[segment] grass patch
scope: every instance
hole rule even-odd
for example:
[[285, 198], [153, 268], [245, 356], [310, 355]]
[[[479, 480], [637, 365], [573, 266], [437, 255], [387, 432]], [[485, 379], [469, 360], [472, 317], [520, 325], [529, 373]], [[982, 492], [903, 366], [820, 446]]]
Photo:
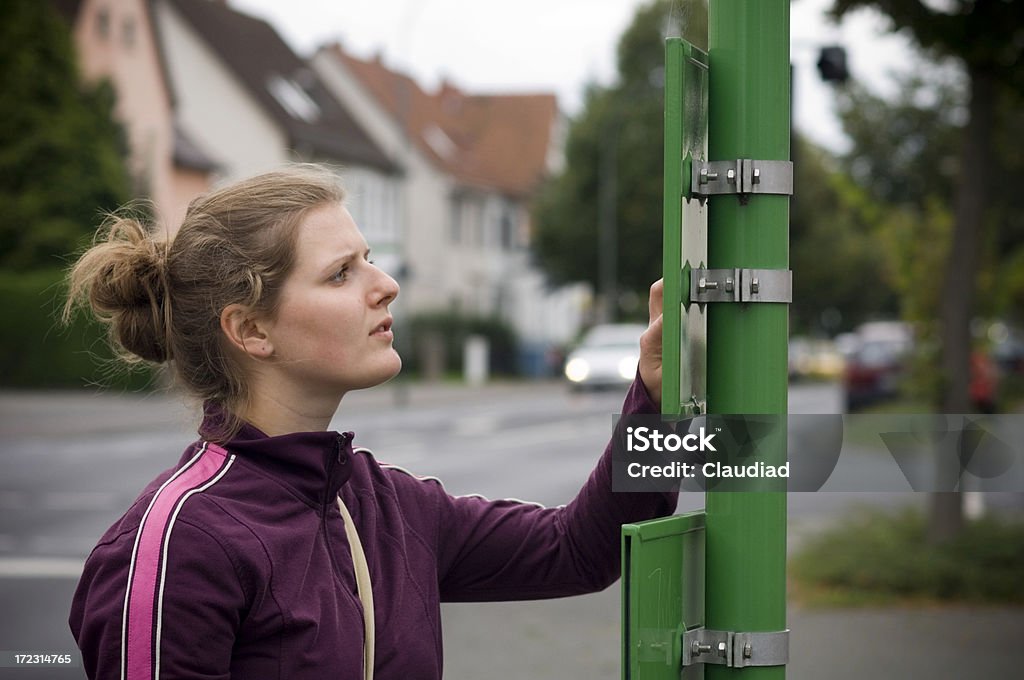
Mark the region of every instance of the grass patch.
[[941, 546], [930, 545], [926, 540], [926, 517], [918, 510], [908, 510], [896, 514], [868, 511], [859, 512], [836, 527], [810, 539], [790, 561], [793, 595], [807, 604], [837, 606], [890, 603], [904, 601], [950, 601], [980, 603], [1024, 603], [1024, 524], [989, 518], [967, 523], [958, 538]]

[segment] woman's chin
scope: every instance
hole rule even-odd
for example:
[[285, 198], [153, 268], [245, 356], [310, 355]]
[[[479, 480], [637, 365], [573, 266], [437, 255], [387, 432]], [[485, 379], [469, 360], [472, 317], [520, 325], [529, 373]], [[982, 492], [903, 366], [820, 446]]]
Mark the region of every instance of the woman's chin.
[[375, 373], [365, 384], [354, 389], [366, 389], [387, 383], [398, 375], [402, 368], [402, 360], [397, 351], [392, 350], [392, 356], [386, 364], [380, 367], [380, 370]]

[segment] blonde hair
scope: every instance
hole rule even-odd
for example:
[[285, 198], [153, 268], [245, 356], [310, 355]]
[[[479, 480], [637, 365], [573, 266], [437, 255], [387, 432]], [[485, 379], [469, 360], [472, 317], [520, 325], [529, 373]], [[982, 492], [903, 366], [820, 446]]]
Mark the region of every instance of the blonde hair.
[[110, 215], [98, 231], [92, 246], [81, 255], [68, 274], [69, 291], [63, 316], [66, 323], [78, 307], [86, 308], [109, 327], [109, 338], [117, 354], [128, 362], [169, 363], [177, 380], [194, 396], [222, 407], [226, 420], [218, 432], [204, 434], [224, 441], [236, 432], [240, 423], [235, 415], [249, 402], [250, 394], [244, 371], [229, 351], [220, 324], [221, 313], [229, 304], [244, 304], [256, 313], [273, 317], [285, 279], [293, 266], [297, 228], [308, 211], [333, 202], [343, 202], [345, 194], [335, 173], [317, 165], [295, 165], [230, 184], [193, 200], [179, 230], [170, 241], [139, 220], [127, 215]]

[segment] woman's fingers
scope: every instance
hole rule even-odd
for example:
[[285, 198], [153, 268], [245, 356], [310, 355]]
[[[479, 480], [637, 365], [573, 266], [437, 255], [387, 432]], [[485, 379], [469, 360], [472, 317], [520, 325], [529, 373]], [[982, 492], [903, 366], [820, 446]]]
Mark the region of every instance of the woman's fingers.
[[650, 286], [649, 303], [649, 323], [654, 324], [656, 319], [662, 314], [663, 308], [664, 280], [660, 279]]

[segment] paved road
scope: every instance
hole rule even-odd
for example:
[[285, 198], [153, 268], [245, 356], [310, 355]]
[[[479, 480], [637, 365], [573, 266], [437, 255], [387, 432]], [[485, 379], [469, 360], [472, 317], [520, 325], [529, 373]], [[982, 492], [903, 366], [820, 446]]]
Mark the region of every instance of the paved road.
[[[175, 461], [195, 430], [189, 406], [165, 395], [148, 396], [12, 393], [0, 394], [0, 613], [0, 651], [73, 651], [66, 624], [67, 606], [82, 560], [105, 528], [129, 503], [148, 480]], [[558, 384], [518, 384], [470, 390], [450, 386], [401, 388], [387, 387], [348, 396], [332, 427], [357, 431], [357, 443], [374, 449], [380, 458], [443, 479], [450, 492], [524, 498], [552, 505], [570, 500], [589, 471], [606, 438], [622, 395], [613, 393], [570, 395]], [[615, 586], [605, 593], [555, 602], [445, 606], [447, 677], [549, 678], [618, 677], [618, 592]], [[1024, 632], [1024, 616], [1017, 610], [805, 612], [791, 608], [790, 625], [794, 630], [790, 678], [821, 677], [833, 652], [847, 669], [874, 669], [876, 678], [921, 677], [911, 669], [935, 667], [934, 677], [951, 677], [953, 644], [967, 640], [985, 651], [967, 657], [991, 664], [989, 677], [1006, 677], [1000, 671], [1022, 661], [1019, 645], [1006, 644], [1007, 631]], [[835, 520], [857, 502], [869, 505], [919, 503], [922, 497], [909, 494], [790, 494], [790, 544]], [[837, 412], [840, 396], [832, 385], [809, 385], [791, 389], [790, 401], [793, 412]], [[884, 645], [893, 628], [904, 636], [903, 655], [890, 654], [892, 668], [882, 673], [860, 646]], [[81, 672], [31, 671], [0, 668], [0, 678], [81, 678]], [[680, 510], [702, 507], [703, 496], [688, 493], [681, 499]], [[826, 673], [834, 678], [853, 677], [833, 668]]]

